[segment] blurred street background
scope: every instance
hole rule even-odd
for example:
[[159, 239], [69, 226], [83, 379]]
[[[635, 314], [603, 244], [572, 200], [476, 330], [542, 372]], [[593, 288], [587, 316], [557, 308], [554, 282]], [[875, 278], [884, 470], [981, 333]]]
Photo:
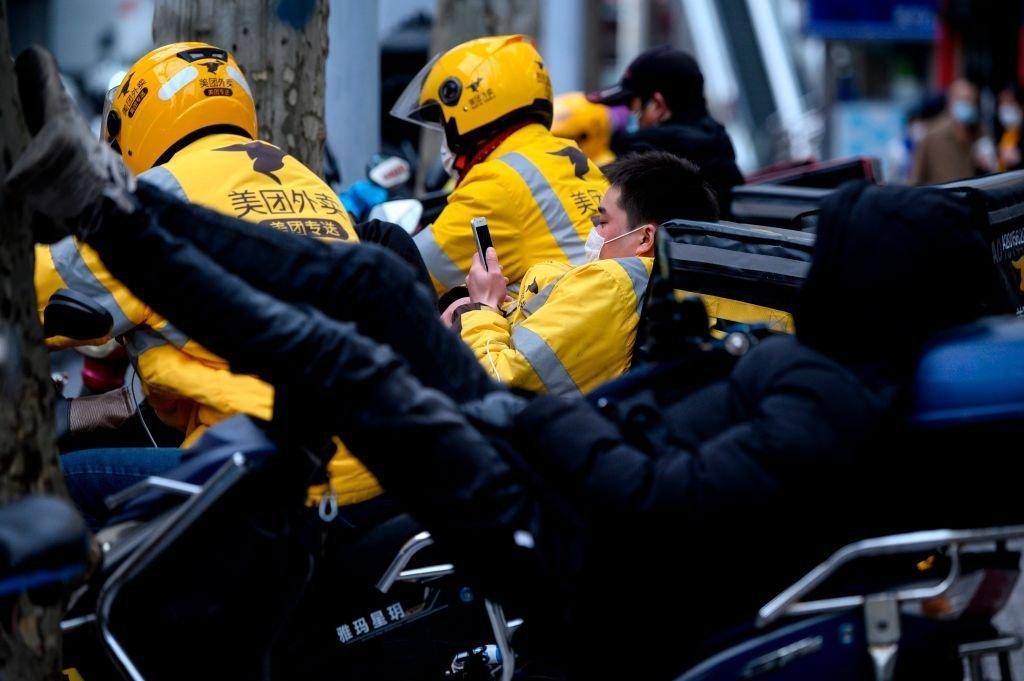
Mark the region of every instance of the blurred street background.
[[[512, 28], [537, 35], [557, 92], [591, 90], [616, 81], [627, 63], [647, 47], [668, 43], [694, 53], [705, 74], [707, 99], [713, 116], [728, 128], [744, 173], [777, 163], [812, 157], [821, 159], [871, 155], [881, 160], [884, 180], [899, 183], [910, 177], [915, 122], [925, 122], [943, 111], [945, 90], [960, 76], [979, 87], [980, 126], [992, 146], [982, 152], [991, 155], [1003, 131], [997, 111], [999, 93], [1020, 83], [1023, 68], [1021, 2], [974, 0], [639, 0], [560, 0], [544, 2], [478, 2], [483, 7], [509, 5], [516, 18]], [[367, 160], [378, 151], [418, 145], [418, 131], [387, 116], [391, 104], [436, 46], [446, 45], [445, 32], [459, 33], [452, 2], [441, 0], [333, 0], [330, 4], [326, 110], [327, 144], [345, 186], [362, 177]], [[14, 52], [36, 42], [52, 49], [73, 92], [96, 125], [107, 85], [152, 45], [153, 0], [10, 0], [9, 7]]]

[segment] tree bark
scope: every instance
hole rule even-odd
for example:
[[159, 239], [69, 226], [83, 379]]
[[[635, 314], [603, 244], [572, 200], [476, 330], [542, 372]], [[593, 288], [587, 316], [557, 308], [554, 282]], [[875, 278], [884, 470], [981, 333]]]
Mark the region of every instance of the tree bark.
[[[524, 34], [538, 40], [540, 30], [540, 0], [437, 0], [437, 13], [433, 25], [429, 58], [461, 43], [478, 37], [517, 34]], [[426, 130], [421, 134], [420, 149], [420, 160], [417, 177], [417, 191], [423, 191], [423, 182], [430, 164], [439, 152], [442, 138], [441, 133]]]
[[235, 2], [220, 0], [157, 0], [153, 19], [153, 38], [157, 45], [183, 41], [207, 42], [232, 52], [247, 78], [254, 94], [261, 138], [279, 146], [318, 174], [322, 174], [325, 133], [324, 114], [325, 66], [328, 47], [327, 19], [328, 0], [239, 0]]
[[540, 19], [540, 0], [438, 0], [438, 10], [431, 37], [431, 54], [437, 54], [463, 42], [477, 37], [514, 34], [525, 34], [535, 39], [539, 37]]
[[[54, 443], [53, 424], [53, 389], [49, 374], [49, 363], [38, 318], [33, 278], [34, 246], [31, 219], [16, 197], [0, 191], [0, 506], [31, 493], [66, 494]], [[19, 679], [60, 678], [60, 606], [41, 607], [23, 596], [15, 605], [13, 617], [0, 625], [0, 678]], [[8, 33], [6, 2], [0, 1], [0, 184], [28, 141], [29, 135], [22, 116]]]

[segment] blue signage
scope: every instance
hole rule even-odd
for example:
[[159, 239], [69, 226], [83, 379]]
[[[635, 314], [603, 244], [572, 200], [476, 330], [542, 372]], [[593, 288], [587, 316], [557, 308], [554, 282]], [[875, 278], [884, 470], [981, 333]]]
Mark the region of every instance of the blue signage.
[[809, 35], [829, 40], [901, 41], [908, 42], [931, 41], [935, 39], [937, 22], [938, 0], [859, 0], [852, 2], [845, 0], [809, 0], [807, 22], [804, 30]]

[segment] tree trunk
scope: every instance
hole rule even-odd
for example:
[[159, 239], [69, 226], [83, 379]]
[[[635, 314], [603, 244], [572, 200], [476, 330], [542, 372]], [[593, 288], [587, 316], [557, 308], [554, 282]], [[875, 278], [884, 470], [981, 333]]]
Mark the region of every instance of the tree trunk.
[[431, 54], [442, 52], [463, 42], [477, 37], [514, 34], [525, 34], [535, 39], [539, 37], [540, 19], [540, 0], [438, 0], [438, 10], [431, 37]]
[[[431, 36], [431, 45], [429, 57], [445, 51], [461, 43], [478, 37], [517, 34], [525, 34], [538, 41], [540, 29], [540, 0], [437, 0], [437, 10]], [[417, 191], [423, 191], [423, 182], [430, 164], [439, 152], [442, 138], [440, 133], [427, 130], [421, 134], [420, 151], [420, 160], [417, 178]]]
[[[53, 389], [49, 376], [49, 363], [38, 318], [33, 278], [34, 244], [30, 218], [15, 197], [0, 191], [0, 506], [31, 493], [66, 494], [54, 444], [53, 425]], [[60, 606], [41, 607], [22, 596], [15, 608], [13, 618], [0, 624], [0, 678], [19, 679], [60, 678]], [[1, 182], [28, 141], [28, 132], [22, 116], [9, 42], [6, 3], [0, 0], [0, 177]]]
[[153, 19], [153, 38], [157, 45], [183, 41], [202, 41], [233, 52], [249, 82], [254, 94], [261, 138], [282, 148], [318, 174], [322, 174], [325, 133], [324, 114], [325, 66], [328, 47], [327, 20], [328, 0], [238, 0], [232, 3], [221, 0], [157, 0]]

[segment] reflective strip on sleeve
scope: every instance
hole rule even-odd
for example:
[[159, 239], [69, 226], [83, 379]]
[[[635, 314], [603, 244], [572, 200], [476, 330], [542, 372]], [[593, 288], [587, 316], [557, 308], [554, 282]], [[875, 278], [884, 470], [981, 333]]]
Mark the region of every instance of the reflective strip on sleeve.
[[190, 339], [185, 334], [169, 323], [168, 323], [158, 331], [155, 332], [179, 349], [183, 348]]
[[632, 282], [634, 294], [636, 298], [636, 309], [638, 317], [641, 315], [643, 307], [647, 285], [650, 276], [644, 263], [639, 257], [629, 257], [625, 258], [616, 258], [615, 262], [621, 266], [626, 272]]
[[523, 355], [547, 389], [550, 394], [558, 396], [576, 396], [580, 394], [579, 389], [558, 357], [545, 340], [538, 334], [518, 323], [512, 330], [512, 341], [516, 351]]
[[50, 254], [57, 272], [68, 287], [89, 297], [111, 314], [114, 324], [110, 335], [116, 336], [124, 333], [134, 326], [122, 310], [111, 292], [99, 281], [83, 259], [77, 244], [72, 237], [67, 237], [49, 246]]
[[432, 227], [428, 227], [412, 237], [430, 273], [446, 288], [450, 289], [464, 284], [466, 275], [448, 256], [440, 247], [433, 234]]
[[170, 194], [183, 201], [188, 202], [189, 200], [182, 186], [176, 177], [167, 169], [160, 164], [145, 171], [138, 176], [138, 181], [144, 181]]
[[123, 337], [126, 350], [132, 359], [136, 359], [149, 350], [161, 346], [167, 345], [168, 341], [159, 334], [146, 325], [132, 330]]
[[579, 265], [585, 262], [584, 243], [577, 232], [575, 225], [566, 212], [560, 200], [544, 176], [536, 166], [520, 153], [514, 152], [503, 155], [498, 159], [516, 171], [527, 185], [544, 218], [550, 232], [570, 263], [574, 265]]
[[523, 309], [524, 315], [528, 316], [533, 314], [544, 305], [558, 281], [558, 279], [546, 286], [523, 305]]

